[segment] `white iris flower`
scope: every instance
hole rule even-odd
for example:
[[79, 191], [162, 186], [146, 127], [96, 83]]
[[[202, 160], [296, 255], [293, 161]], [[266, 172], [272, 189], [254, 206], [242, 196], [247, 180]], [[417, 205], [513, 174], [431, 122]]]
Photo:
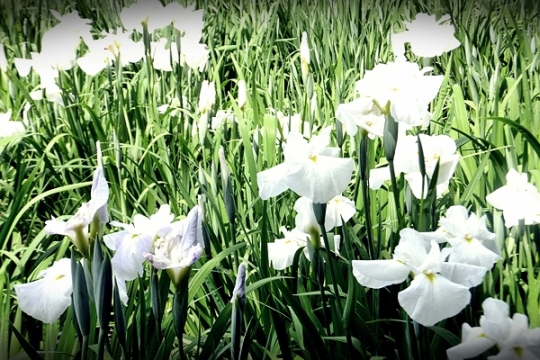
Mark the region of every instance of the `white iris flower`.
[[283, 146], [285, 161], [281, 164], [257, 174], [257, 179], [260, 197], [264, 200], [280, 194], [289, 188], [300, 195], [308, 198], [315, 203], [325, 203], [343, 192], [348, 185], [352, 175], [354, 164], [352, 158], [339, 158], [339, 148], [329, 148], [331, 126], [327, 127], [318, 135], [314, 135], [308, 144], [301, 134], [292, 130], [287, 137], [287, 141]]
[[393, 259], [387, 260], [352, 260], [354, 275], [361, 285], [376, 289], [403, 282], [412, 272], [413, 278], [409, 287], [398, 294], [398, 301], [412, 319], [425, 326], [431, 326], [440, 321], [458, 314], [470, 301], [470, 293], [468, 289], [481, 283], [486, 272], [486, 268], [477, 266], [457, 263], [444, 262], [446, 254], [442, 254], [436, 241], [431, 241], [429, 249], [420, 233], [410, 228], [406, 228], [400, 231], [401, 239], [393, 254]]

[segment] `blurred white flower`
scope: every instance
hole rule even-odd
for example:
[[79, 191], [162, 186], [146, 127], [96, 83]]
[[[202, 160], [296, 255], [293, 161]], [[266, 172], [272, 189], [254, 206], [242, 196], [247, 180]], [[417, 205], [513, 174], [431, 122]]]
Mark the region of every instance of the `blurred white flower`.
[[193, 42], [199, 42], [203, 33], [204, 24], [203, 17], [204, 13], [203, 9], [195, 10], [196, 3], [188, 7], [184, 7], [177, 2], [171, 2], [164, 7], [164, 11], [170, 16], [170, 20], [175, 28], [184, 34], [183, 38], [188, 39]]
[[444, 262], [445, 258], [436, 242], [431, 240], [429, 248], [420, 233], [410, 228], [405, 228], [400, 231], [400, 241], [393, 254], [393, 260], [352, 260], [353, 274], [359, 283], [364, 286], [376, 289], [403, 282], [412, 271], [414, 278], [411, 282], [409, 287], [398, 294], [398, 301], [412, 319], [425, 326], [431, 326], [440, 321], [458, 314], [470, 301], [470, 293], [468, 289], [481, 283], [486, 272], [487, 268], [465, 264]]
[[511, 319], [509, 316], [509, 305], [503, 301], [491, 298], [485, 299], [482, 305], [484, 312], [480, 319], [480, 327], [472, 327], [465, 322], [462, 326], [462, 343], [447, 349], [447, 355], [450, 360], [458, 360], [470, 358], [480, 355], [495, 345], [499, 350], [498, 354], [487, 357], [492, 360], [526, 359], [535, 360], [540, 359], [540, 328], [529, 329], [528, 324], [528, 317], [522, 314], [516, 313]]
[[339, 158], [339, 148], [329, 148], [331, 127], [327, 127], [318, 135], [314, 135], [308, 143], [301, 134], [292, 130], [287, 137], [287, 142], [283, 144], [283, 152], [285, 159], [283, 163], [257, 174], [257, 179], [260, 197], [264, 200], [280, 194], [289, 188], [300, 195], [308, 198], [315, 203], [325, 203], [343, 192], [349, 184], [355, 164], [351, 158]]
[[210, 111], [215, 102], [216, 98], [216, 92], [214, 82], [209, 82], [206, 80], [204, 80], [201, 87], [198, 106], [200, 114], [204, 114]]
[[232, 111], [232, 110], [228, 109], [226, 110], [218, 110], [215, 115], [216, 116], [212, 117], [211, 123], [211, 127], [214, 131], [215, 130], [222, 126], [224, 122], [230, 121], [229, 122], [235, 121], [233, 122], [238, 122], [238, 120]]
[[141, 60], [144, 55], [144, 46], [142, 42], [135, 42], [130, 37], [130, 33], [124, 31], [119, 28], [116, 33], [108, 32], [102, 32], [102, 38], [90, 41], [87, 44], [89, 51], [83, 56], [77, 59], [77, 63], [82, 70], [90, 76], [94, 76], [106, 67], [110, 65], [119, 58], [121, 67], [123, 67], [131, 63], [135, 63]]
[[[43, 89], [45, 93], [45, 98], [50, 102], [56, 103], [57, 104], [61, 106], [65, 106], [64, 101], [62, 96], [63, 92], [61, 88], [57, 85], [54, 83], [50, 84], [43, 88]], [[74, 99], [73, 98], [72, 94], [69, 94], [70, 98]]]
[[169, 104], [164, 104], [157, 107], [157, 110], [159, 114], [163, 114], [169, 110], [170, 108], [171, 110], [169, 114], [171, 116], [179, 116], [180, 113], [182, 109], [188, 109], [189, 105], [188, 100], [186, 95], [182, 95], [182, 105], [181, 107], [180, 100], [176, 96], [171, 98]]
[[[283, 238], [268, 243], [268, 257], [271, 267], [277, 270], [282, 270], [292, 265], [294, 260], [294, 256], [298, 249], [303, 248], [303, 252], [307, 260], [311, 261], [307, 246], [307, 242], [310, 241], [310, 234], [307, 233], [301, 230], [298, 226], [289, 231], [283, 226], [279, 228], [283, 234]], [[336, 253], [339, 254], [340, 244], [340, 235], [334, 235], [333, 239], [336, 249]], [[319, 241], [322, 247], [324, 247], [324, 242], [320, 237]]]
[[451, 23], [447, 23], [450, 18], [450, 15], [445, 15], [437, 21], [436, 16], [423, 13], [418, 13], [413, 21], [404, 23], [408, 31], [397, 33], [393, 33], [391, 38], [394, 55], [399, 56], [404, 56], [404, 44], [408, 42], [411, 47], [411, 51], [416, 55], [422, 57], [432, 57], [441, 55], [458, 47], [460, 43], [454, 36], [454, 27]]
[[[276, 110], [270, 107], [269, 110], [270, 114], [276, 117], [278, 121], [282, 131], [283, 135], [283, 140], [287, 140], [288, 135], [292, 131], [301, 133], [305, 137], [310, 137], [312, 132], [310, 126], [309, 121], [304, 121], [299, 113], [292, 114], [286, 115], [281, 110], [276, 111]], [[276, 134], [276, 140], [281, 139], [281, 132], [278, 131]]]
[[5, 113], [0, 113], [0, 138], [4, 138], [24, 133], [25, 132], [25, 128], [22, 122], [18, 121], [11, 121], [12, 109], [10, 109]]
[[177, 46], [175, 42], [171, 42], [167, 46], [167, 39], [162, 37], [159, 41], [155, 42], [151, 42], [153, 65], [154, 69], [171, 72], [173, 69], [172, 64], [178, 63], [179, 59], [178, 51]]
[[346, 222], [352, 218], [356, 212], [355, 202], [341, 195], [337, 195], [328, 202], [327, 205], [325, 221], [325, 229], [329, 230], [334, 228], [334, 227], [343, 225], [343, 222]]
[[519, 220], [523, 220], [526, 225], [540, 223], [540, 194], [538, 190], [535, 186], [528, 182], [528, 177], [526, 173], [519, 174], [516, 170], [510, 169], [506, 176], [507, 184], [503, 186], [486, 196], [486, 201], [494, 207], [503, 211], [506, 227], [511, 227], [519, 224]]
[[43, 50], [50, 54], [61, 54], [70, 53], [75, 54], [80, 42], [81, 37], [86, 43], [92, 40], [91, 28], [92, 30], [91, 21], [92, 20], [80, 18], [77, 11], [73, 11], [67, 15], [62, 15], [56, 11], [51, 9], [50, 11], [56, 19], [60, 21], [58, 24], [44, 33], [41, 40], [41, 45]]
[[20, 76], [27, 76], [32, 68], [40, 77], [40, 87], [45, 90], [47, 96], [47, 100], [63, 105], [63, 102], [60, 95], [56, 95], [62, 92], [56, 83], [56, 79], [59, 75], [58, 70], [70, 70], [75, 63], [76, 55], [75, 51], [61, 51], [49, 50], [44, 48], [41, 53], [31, 52], [31, 59], [15, 58], [14, 64]]
[[380, 109], [376, 106], [371, 98], [367, 97], [360, 97], [350, 102], [339, 104], [336, 110], [336, 119], [342, 123], [346, 131], [351, 137], [356, 135], [358, 128], [366, 132], [369, 138], [373, 139], [377, 136], [382, 137], [384, 132], [385, 119]]
[[144, 253], [150, 252], [154, 241], [158, 238], [159, 231], [169, 227], [174, 219], [174, 214], [171, 213], [169, 205], [165, 204], [160, 207], [158, 211], [149, 218], [140, 214], [136, 214], [133, 219], [133, 224], [126, 224], [115, 221], [109, 222], [113, 226], [123, 228], [123, 230], [110, 234], [104, 236], [104, 244], [115, 252], [111, 262], [113, 269], [118, 276], [128, 281], [133, 280], [143, 274]]
[[186, 66], [193, 70], [203, 71], [207, 63], [210, 52], [207, 48], [205, 44], [192, 40], [188, 37], [182, 37], [180, 41], [181, 43], [180, 66]]
[[9, 64], [6, 57], [5, 53], [4, 44], [0, 43], [0, 71], [4, 73], [7, 72], [7, 71]]
[[237, 84], [238, 88], [238, 96], [237, 100], [238, 106], [241, 110], [243, 108], [246, 103], [246, 96], [247, 98], [246, 91], [246, 84], [245, 80], [241, 79], [242, 80], [238, 80]]
[[46, 221], [45, 232], [50, 235], [63, 235], [69, 237], [76, 247], [86, 258], [90, 258], [90, 250], [88, 226], [92, 223], [102, 224], [108, 221], [108, 214], [106, 206], [109, 195], [109, 188], [106, 180], [104, 174], [101, 161], [101, 150], [98, 141], [97, 145], [98, 151], [98, 166], [94, 172], [93, 181], [91, 192], [91, 198], [89, 202], [83, 203], [76, 213], [67, 222], [55, 219], [53, 216], [51, 220]]
[[290, 231], [288, 231], [283, 225], [280, 229], [284, 236], [282, 239], [277, 239], [273, 242], [268, 243], [268, 258], [272, 267], [277, 270], [282, 270], [292, 265], [296, 251], [304, 246], [304, 252], [307, 257], [307, 242], [310, 236], [296, 228]]
[[[436, 135], [432, 136], [421, 134], [419, 136], [424, 154], [425, 168], [427, 178], [431, 179], [433, 175], [437, 162], [439, 162], [439, 171], [436, 188], [437, 198], [440, 198], [444, 192], [448, 189], [450, 179], [453, 175], [459, 160], [459, 156], [456, 152], [457, 148], [455, 143], [448, 135]], [[427, 195], [428, 187], [427, 180], [422, 178], [418, 156], [418, 136], [406, 135], [398, 137], [394, 161], [396, 177], [401, 173], [405, 173], [405, 178], [414, 196], [419, 199]], [[372, 190], [379, 189], [383, 182], [390, 179], [390, 172], [388, 167], [370, 169], [369, 185]]]
[[197, 235], [198, 219], [199, 212], [197, 205], [191, 209], [186, 218], [178, 222], [173, 223], [168, 226], [161, 228], [158, 232], [158, 237], [152, 246], [152, 250], [144, 253], [144, 257], [156, 268], [162, 270], [166, 270], [174, 284], [178, 286], [180, 282], [190, 271], [192, 266], [202, 254], [202, 247], [198, 241]]
[[137, 2], [132, 4], [128, 7], [122, 9], [119, 15], [123, 25], [126, 30], [134, 30], [142, 34], [143, 32], [143, 22], [146, 22], [149, 34], [152, 34], [155, 30], [160, 29], [171, 24], [172, 19], [170, 14], [164, 11], [164, 7], [160, 1], [156, 0], [138, 0]]
[[446, 217], [442, 217], [439, 221], [441, 227], [434, 233], [422, 233], [425, 239], [434, 239], [438, 242], [449, 242], [451, 246], [448, 260], [451, 262], [456, 262], [480, 266], [491, 269], [495, 261], [501, 258], [499, 250], [495, 242], [495, 234], [487, 230], [486, 223], [486, 215], [478, 218], [474, 212], [469, 215], [467, 210], [464, 206], [456, 205], [449, 208], [446, 213]]
[[55, 323], [59, 318], [71, 304], [72, 285], [71, 266], [71, 259], [64, 258], [57, 261], [50, 267], [41, 271], [38, 276], [42, 279], [26, 284], [16, 284], [14, 287], [19, 305], [22, 311], [36, 319], [46, 323]]
[[435, 98], [441, 86], [443, 80], [443, 76], [423, 76], [428, 72], [432, 70], [432, 68], [427, 67], [420, 70], [417, 64], [403, 61], [390, 62], [385, 64], [378, 64], [371, 70], [366, 71], [364, 78], [360, 80], [356, 83], [356, 91], [363, 98], [368, 98], [375, 102], [382, 110], [386, 111], [387, 104], [390, 103], [390, 113], [395, 121], [413, 126], [424, 125], [429, 122], [431, 115], [428, 111], [429, 103]]
[[[353, 201], [339, 194], [327, 202], [325, 217], [325, 231], [331, 231], [334, 227], [343, 225], [342, 218], [346, 222], [357, 212]], [[296, 228], [303, 229], [307, 233], [309, 233], [304, 224], [306, 218], [317, 227], [319, 225], [314, 217], [312, 201], [306, 197], [300, 197], [295, 203], [293, 209], [298, 212], [295, 219], [296, 221]]]

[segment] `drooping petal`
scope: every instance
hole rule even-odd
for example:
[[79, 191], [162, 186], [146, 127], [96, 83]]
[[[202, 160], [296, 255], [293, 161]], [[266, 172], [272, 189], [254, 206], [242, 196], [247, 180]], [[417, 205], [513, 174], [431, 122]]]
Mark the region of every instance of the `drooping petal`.
[[442, 320], [453, 316], [459, 313], [470, 301], [470, 293], [467, 287], [454, 283], [438, 274], [425, 274], [421, 273], [416, 275], [409, 287], [398, 294], [398, 301], [412, 319], [425, 326], [431, 326]]
[[393, 258], [399, 260], [405, 263], [410, 267], [412, 271], [417, 272], [417, 270], [424, 262], [428, 254], [428, 250], [433, 249], [431, 243], [427, 243], [419, 232], [410, 228], [405, 228], [400, 231], [400, 240], [394, 251]]
[[[103, 237], [103, 240], [106, 246], [110, 249], [116, 252], [117, 246], [119, 246], [122, 240], [125, 236], [129, 236], [130, 232], [126, 230], [122, 230], [114, 233], [108, 234]], [[114, 223], [112, 222], [111, 222], [111, 226]], [[112, 226], [117, 226], [118, 225], [114, 225]]]
[[271, 265], [274, 269], [278, 270], [282, 270], [292, 265], [295, 253], [301, 247], [295, 242], [288, 241], [285, 239], [280, 240], [276, 240], [275, 242], [268, 243], [268, 258]]
[[309, 198], [305, 197], [300, 197], [294, 204], [293, 208], [297, 213], [295, 220], [295, 229], [297, 229], [304, 233], [309, 234], [313, 232], [319, 232], [320, 228], [316, 219], [315, 214], [313, 208], [313, 202]]
[[290, 164], [288, 173], [286, 174], [285, 181], [288, 187], [299, 195], [307, 197], [314, 203], [326, 203], [335, 196], [341, 194], [347, 187], [351, 178], [354, 166], [354, 161], [350, 158], [338, 158], [323, 156], [314, 156], [312, 159], [306, 162]]
[[407, 277], [411, 269], [407, 265], [400, 261], [392, 259], [392, 260], [352, 260], [353, 274], [360, 284], [364, 286], [376, 289], [403, 282]]
[[144, 253], [152, 251], [152, 238], [148, 235], [144, 235], [132, 236], [129, 234], [122, 239], [120, 244], [117, 243], [116, 252], [111, 261], [112, 266], [116, 273], [119, 277], [128, 281], [134, 280], [134, 279], [143, 274], [143, 263], [145, 259]]
[[500, 256], [487, 248], [478, 240], [474, 238], [470, 240], [460, 239], [449, 239], [449, 242], [452, 246], [452, 251], [449, 258], [449, 261], [453, 262], [479, 266], [488, 269], [492, 268], [496, 260], [500, 259]]
[[329, 201], [327, 205], [325, 221], [325, 227], [327, 231], [331, 230], [336, 226], [342, 226], [342, 218], [346, 223], [356, 212], [355, 203], [351, 200], [339, 194]]
[[472, 327], [465, 323], [462, 326], [462, 343], [461, 343], [446, 350], [449, 360], [458, 360], [470, 358], [477, 356], [481, 354], [490, 348], [495, 345], [495, 341], [486, 337], [481, 327]]
[[391, 178], [391, 174], [389, 168], [390, 167], [378, 167], [380, 168], [375, 168], [370, 170], [369, 173], [369, 185], [370, 189], [375, 190], [379, 189], [382, 185], [384, 181], [392, 179]]
[[71, 273], [71, 260], [66, 258], [55, 262], [52, 266], [43, 272], [44, 276], [42, 279], [26, 284], [16, 284], [14, 287], [21, 310], [31, 316], [45, 323], [55, 323], [71, 303], [72, 284]]
[[492, 339], [499, 344], [503, 344], [509, 333], [512, 321], [509, 317], [509, 305], [503, 301], [491, 298], [488, 298], [481, 304], [485, 314], [481, 316], [479, 323], [488, 338]]
[[67, 236], [74, 241], [76, 236], [74, 230], [70, 229], [67, 228], [67, 224], [65, 221], [59, 220], [53, 217], [52, 218], [52, 219], [45, 222], [46, 225], [44, 229], [45, 232], [50, 235], [62, 235]]
[[278, 195], [285, 191], [289, 188], [286, 181], [286, 176], [289, 171], [289, 166], [286, 162], [278, 165], [264, 171], [257, 173], [257, 181], [259, 189], [259, 194], [262, 200], [266, 200], [270, 198]]
[[454, 262], [445, 262], [441, 264], [441, 269], [440, 274], [449, 280], [455, 283], [460, 284], [468, 288], [476, 286], [482, 283], [485, 273], [489, 270], [485, 267]]
[[106, 180], [104, 174], [104, 170], [102, 166], [98, 166], [94, 172], [93, 183], [91, 191], [91, 200], [89, 204], [89, 214], [91, 218], [97, 216], [101, 224], [108, 222], [108, 214], [106, 206], [109, 196], [109, 188]]

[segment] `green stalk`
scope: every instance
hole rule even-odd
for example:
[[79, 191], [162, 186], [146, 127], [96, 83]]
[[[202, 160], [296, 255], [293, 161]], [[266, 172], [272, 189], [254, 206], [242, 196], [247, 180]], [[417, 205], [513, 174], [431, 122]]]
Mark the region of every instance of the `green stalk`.
[[[388, 162], [391, 176], [392, 192], [394, 204], [396, 209], [396, 213], [398, 221], [398, 227], [399, 229], [403, 228], [403, 215], [402, 217], [400, 202], [398, 197], [399, 189], [397, 185], [394, 161], [395, 152], [398, 139], [398, 133], [399, 125], [390, 114], [389, 108], [390, 104], [388, 103], [385, 109], [385, 122], [383, 139], [383, 143], [385, 152], [385, 156]], [[393, 252], [396, 245], [395, 237], [393, 238], [390, 251]]]
[[81, 360], [87, 360], [88, 356], [89, 342], [89, 338], [87, 335], [83, 335], [83, 338], [81, 350]]
[[[327, 251], [330, 270], [330, 274], [332, 279], [335, 295], [336, 300], [336, 304], [338, 308], [338, 312], [342, 314], [342, 311], [339, 299], [339, 295], [336, 272], [335, 268], [336, 266], [336, 262], [333, 254], [331, 253], [336, 250], [329, 242], [324, 223], [325, 219], [327, 204], [321, 204], [313, 203], [313, 210], [319, 226], [321, 234], [323, 238], [324, 244]], [[323, 266], [322, 260], [320, 266]], [[321, 283], [324, 279], [320, 279]]]
[[362, 195], [364, 206], [364, 212], [366, 224], [366, 231], [368, 243], [367, 249], [369, 258], [371, 260], [375, 259], [375, 252], [372, 231], [372, 224], [370, 214], [370, 202], [368, 190], [369, 182], [369, 171], [367, 166], [368, 156], [368, 150], [367, 145], [368, 141], [367, 133], [362, 132], [362, 134], [359, 151], [359, 159], [360, 177], [362, 189]]
[[107, 329], [102, 327], [101, 327], [99, 332], [98, 343], [97, 359], [99, 360], [103, 360], [104, 358], [105, 351], [105, 347], [107, 340]]
[[189, 276], [185, 276], [180, 282], [177, 288], [174, 296], [173, 309], [173, 320], [177, 337], [179, 342], [179, 358], [182, 360], [187, 360], [183, 344], [183, 337], [185, 324], [187, 319], [188, 301], [188, 284]]
[[348, 279], [347, 296], [342, 321], [344, 325], [344, 328], [347, 341], [348, 354], [348, 358], [353, 359], [355, 353], [352, 341], [351, 325], [352, 319], [352, 314], [354, 314], [355, 300], [355, 281], [353, 273], [352, 263], [353, 253], [352, 245], [348, 236], [348, 230], [346, 229], [344, 223], [343, 234], [343, 241], [345, 244], [347, 251], [349, 260], [348, 267]]

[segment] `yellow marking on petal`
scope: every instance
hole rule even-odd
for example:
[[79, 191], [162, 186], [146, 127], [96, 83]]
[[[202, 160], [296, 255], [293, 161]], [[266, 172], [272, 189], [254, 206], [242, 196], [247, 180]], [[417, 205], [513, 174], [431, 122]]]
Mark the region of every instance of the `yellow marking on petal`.
[[309, 159], [315, 163], [317, 163], [317, 155], [310, 154], [309, 157]]
[[435, 274], [430, 270], [424, 270], [423, 272], [424, 274], [430, 282], [433, 282], [435, 278]]
[[65, 275], [59, 275], [53, 280], [56, 281], [57, 281], [63, 278]]

